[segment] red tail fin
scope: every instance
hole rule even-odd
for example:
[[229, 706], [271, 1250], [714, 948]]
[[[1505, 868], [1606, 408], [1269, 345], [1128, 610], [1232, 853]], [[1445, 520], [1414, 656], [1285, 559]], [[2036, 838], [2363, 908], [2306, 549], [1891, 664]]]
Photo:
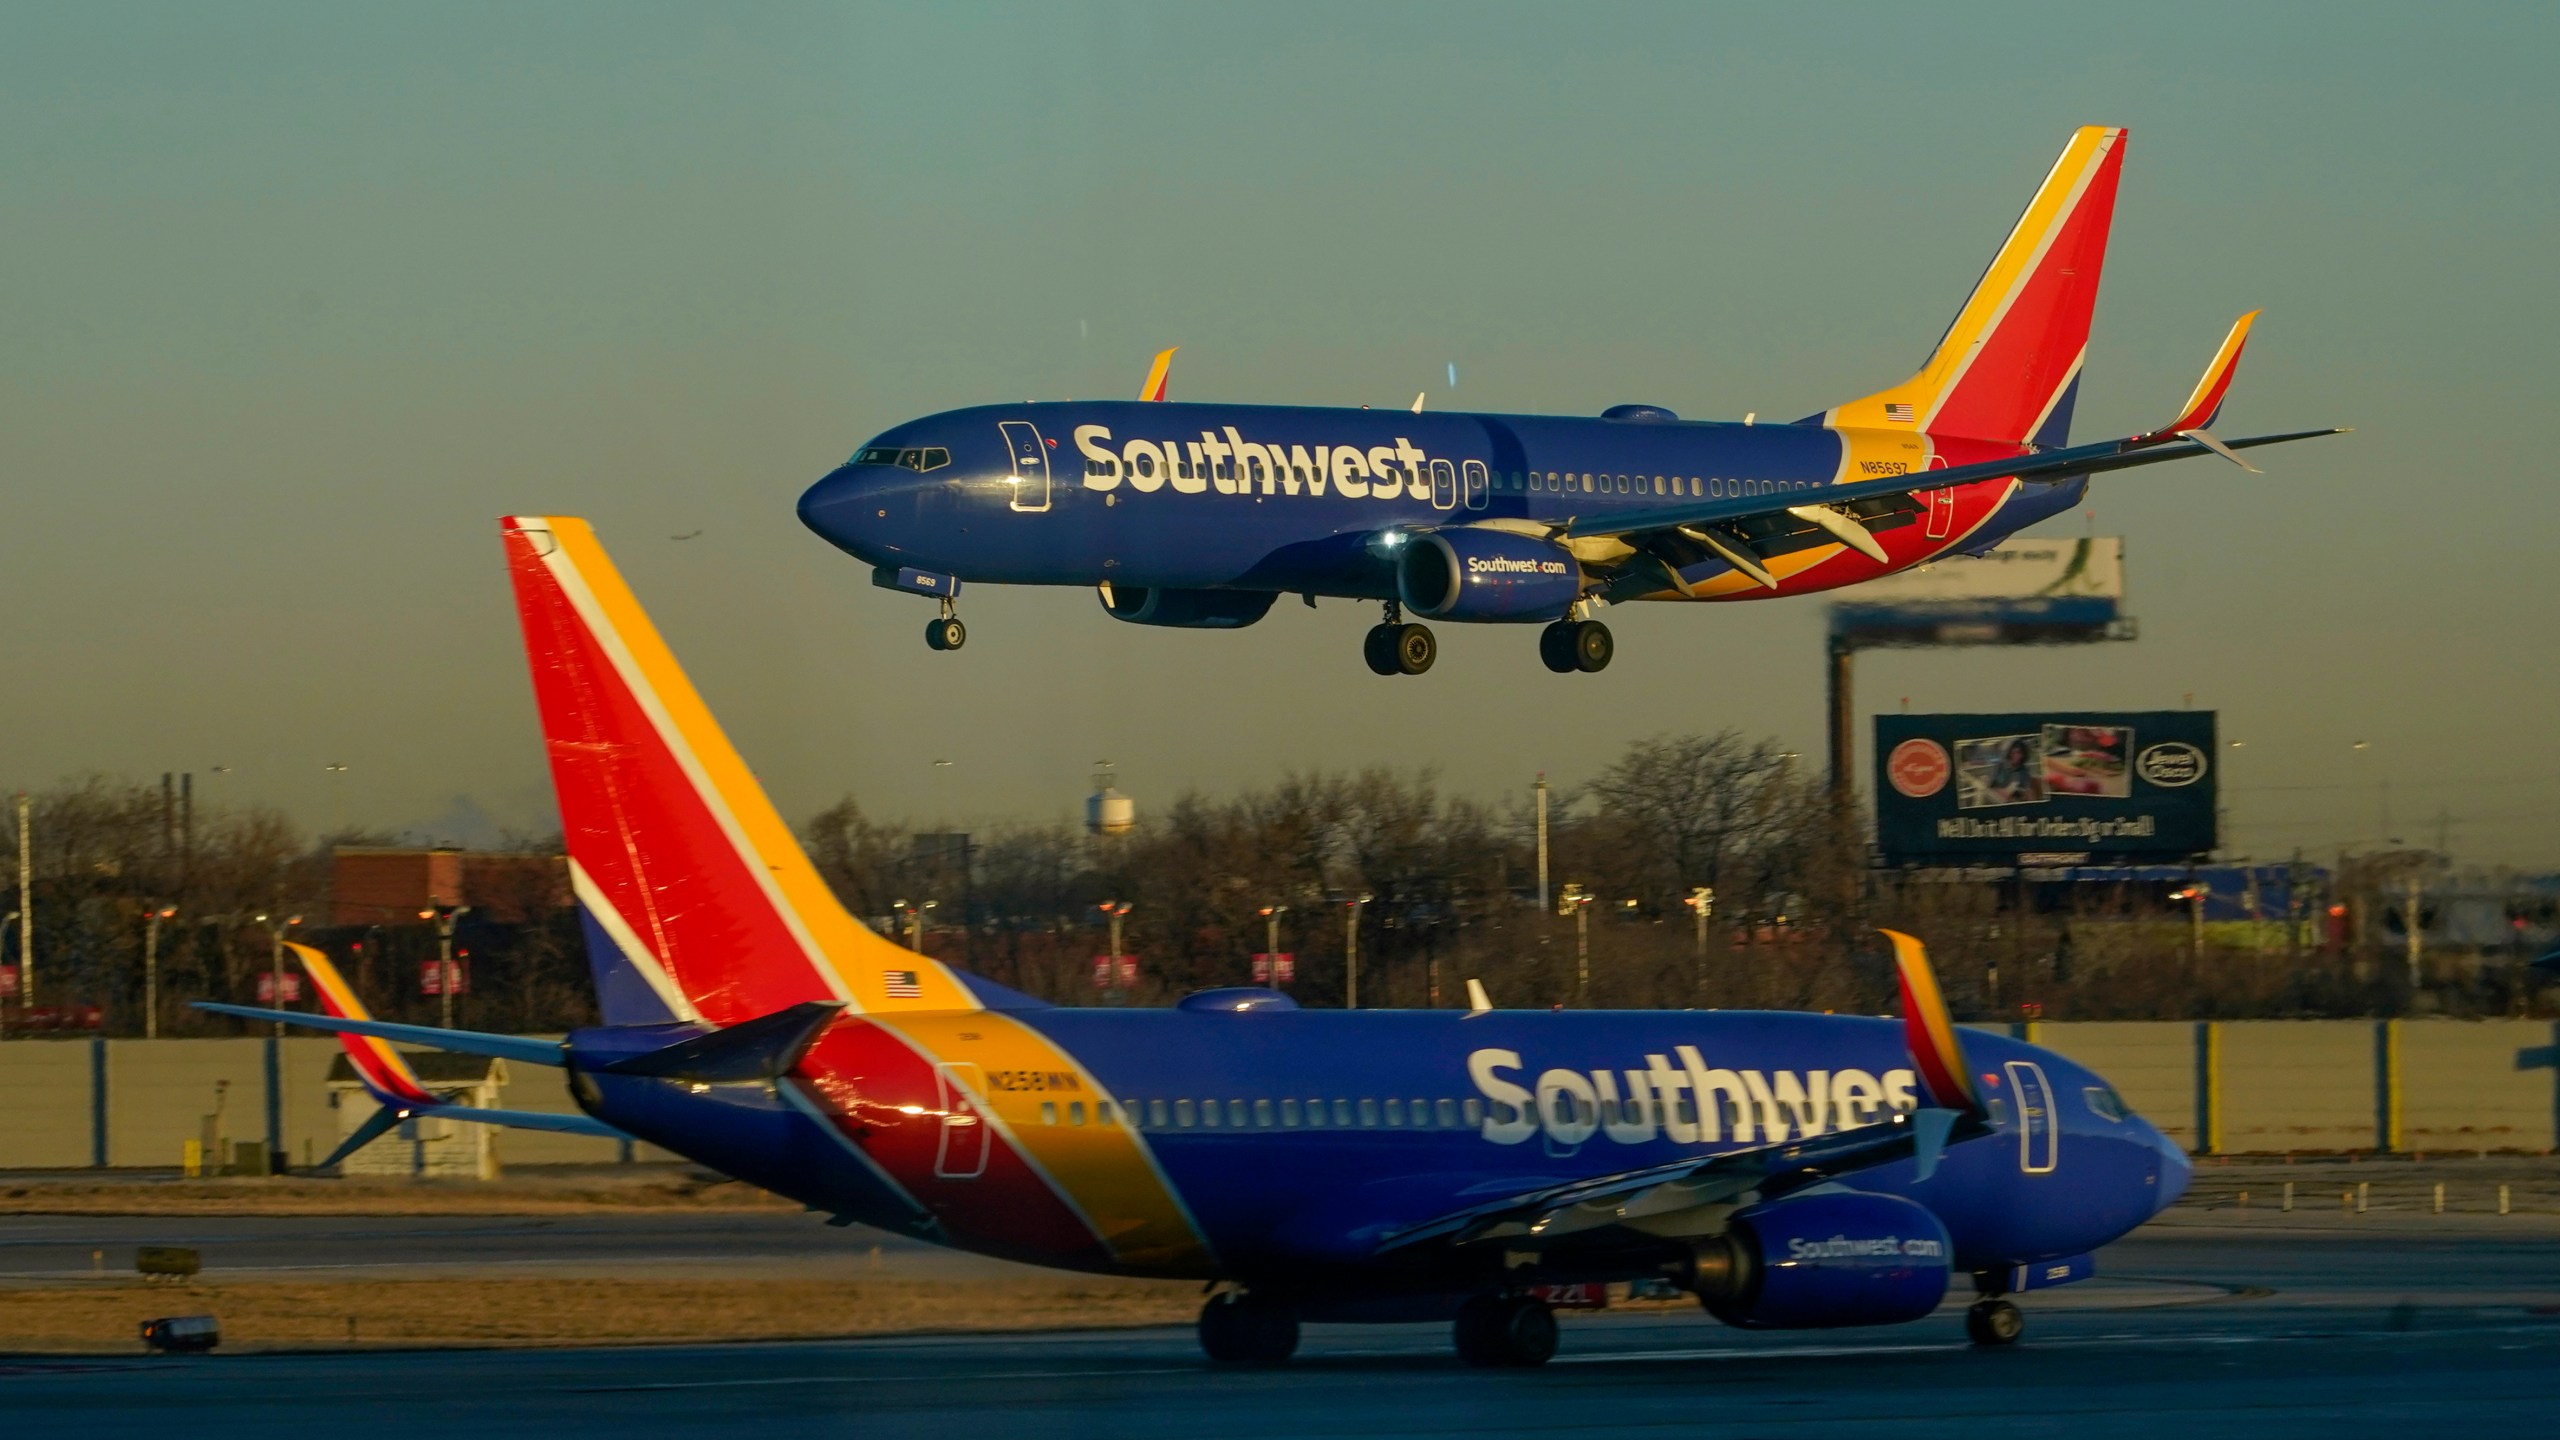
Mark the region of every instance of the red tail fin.
[[585, 522], [567, 517], [516, 517], [505, 522], [504, 536], [577, 895], [593, 921], [589, 944], [611, 944], [675, 1013], [729, 1026], [808, 1001], [843, 1000], [860, 1011], [977, 1009], [978, 998], [953, 971], [872, 933], [842, 909], [684, 674]]
[[2127, 133], [2120, 128], [2091, 126], [2077, 131], [1922, 369], [1902, 384], [1826, 412], [1826, 423], [1846, 427], [1898, 428], [2013, 443], [2026, 442], [2075, 380], [2085, 350], [2111, 223]]

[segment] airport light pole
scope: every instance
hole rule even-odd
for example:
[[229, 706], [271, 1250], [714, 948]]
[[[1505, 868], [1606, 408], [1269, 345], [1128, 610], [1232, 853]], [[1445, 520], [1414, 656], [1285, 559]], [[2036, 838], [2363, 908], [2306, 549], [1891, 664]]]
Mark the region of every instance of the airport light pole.
[[1123, 1000], [1121, 969], [1124, 921], [1134, 907], [1130, 901], [1104, 900], [1097, 907], [1107, 920], [1109, 928], [1109, 943], [1105, 963], [1104, 985], [1107, 1003], [1118, 1004]]
[[1569, 882], [1563, 889], [1559, 902], [1560, 910], [1573, 916], [1576, 923], [1577, 951], [1576, 1004], [1587, 1004], [1589, 977], [1588, 914], [1595, 896], [1578, 883]]
[[19, 1002], [22, 1010], [33, 1003], [35, 996], [35, 962], [32, 948], [31, 859], [31, 841], [30, 800], [26, 791], [16, 793], [18, 910], [15, 915], [19, 932]]
[[1549, 904], [1549, 788], [1544, 772], [1538, 772], [1535, 783], [1537, 903], [1542, 912]]
[[1362, 908], [1374, 898], [1372, 893], [1363, 891], [1346, 902], [1345, 954], [1346, 960], [1346, 1009], [1358, 1009], [1358, 939]]
[[154, 906], [147, 912], [145, 943], [145, 1039], [156, 1039], [158, 1020], [158, 941], [161, 924], [177, 914], [175, 906]]
[[457, 987], [453, 940], [459, 917], [471, 908], [461, 905], [437, 905], [420, 912], [420, 918], [434, 921], [439, 936], [439, 959], [438, 984], [440, 1023], [447, 1030], [454, 1027], [454, 996]]
[[[7, 1004], [6, 995], [0, 995], [0, 1037], [5, 1037], [6, 1033]], [[6, 929], [18, 920], [23, 910], [12, 910], [4, 919], [0, 919], [0, 933], [5, 933]], [[0, 950], [0, 959], [5, 959], [5, 952]]]
[[1695, 973], [1692, 998], [1703, 993], [1707, 964], [1708, 933], [1714, 898], [1713, 887], [1692, 887], [1685, 903], [1694, 911], [1695, 927]]
[[1266, 947], [1265, 958], [1268, 969], [1268, 982], [1277, 988], [1279, 981], [1279, 956], [1278, 943], [1280, 919], [1290, 908], [1284, 904], [1261, 906], [1259, 912], [1266, 922]]

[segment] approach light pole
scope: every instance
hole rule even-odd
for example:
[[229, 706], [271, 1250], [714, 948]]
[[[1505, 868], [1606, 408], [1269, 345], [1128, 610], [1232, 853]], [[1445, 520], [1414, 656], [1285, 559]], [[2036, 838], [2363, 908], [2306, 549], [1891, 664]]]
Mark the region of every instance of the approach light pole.
[[1107, 899], [1098, 904], [1097, 908], [1109, 923], [1109, 942], [1102, 978], [1107, 1004], [1124, 1004], [1124, 990], [1121, 973], [1124, 921], [1134, 907], [1131, 902]]
[[1543, 771], [1537, 773], [1535, 784], [1537, 904], [1542, 911], [1549, 905], [1549, 786]]
[[1564, 887], [1559, 900], [1559, 911], [1573, 915], [1576, 923], [1577, 950], [1576, 954], [1577, 968], [1576, 1005], [1587, 1005], [1589, 978], [1588, 915], [1595, 896], [1578, 883], [1569, 883]]
[[145, 1039], [156, 1039], [158, 1024], [158, 942], [161, 925], [176, 916], [176, 906], [155, 906], [147, 912], [145, 943]]
[[35, 960], [32, 948], [31, 857], [30, 799], [26, 791], [16, 793], [18, 909], [15, 913], [19, 934], [19, 1001], [22, 1014], [35, 1000]]

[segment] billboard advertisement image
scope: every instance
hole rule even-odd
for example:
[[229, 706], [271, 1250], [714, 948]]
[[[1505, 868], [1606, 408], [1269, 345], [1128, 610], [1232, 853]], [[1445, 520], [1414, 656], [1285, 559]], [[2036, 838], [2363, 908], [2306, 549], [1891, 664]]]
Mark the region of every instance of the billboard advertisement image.
[[2214, 765], [2216, 718], [2212, 711], [2183, 711], [1974, 715], [1883, 715], [1876, 718], [1878, 844], [1888, 864], [2066, 865], [2106, 860], [2181, 859], [2211, 851], [2218, 845]]

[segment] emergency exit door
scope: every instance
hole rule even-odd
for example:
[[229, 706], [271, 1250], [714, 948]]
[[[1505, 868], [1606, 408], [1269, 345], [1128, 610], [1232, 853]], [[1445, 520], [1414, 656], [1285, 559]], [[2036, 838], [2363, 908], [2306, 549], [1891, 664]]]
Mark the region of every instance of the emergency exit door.
[[1450, 462], [1436, 459], [1429, 462], [1432, 504], [1437, 510], [1454, 510], [1458, 503], [1455, 467]]
[[1480, 460], [1470, 459], [1462, 462], [1461, 475], [1465, 509], [1479, 511], [1487, 508], [1489, 497], [1489, 474], [1487, 466]]

